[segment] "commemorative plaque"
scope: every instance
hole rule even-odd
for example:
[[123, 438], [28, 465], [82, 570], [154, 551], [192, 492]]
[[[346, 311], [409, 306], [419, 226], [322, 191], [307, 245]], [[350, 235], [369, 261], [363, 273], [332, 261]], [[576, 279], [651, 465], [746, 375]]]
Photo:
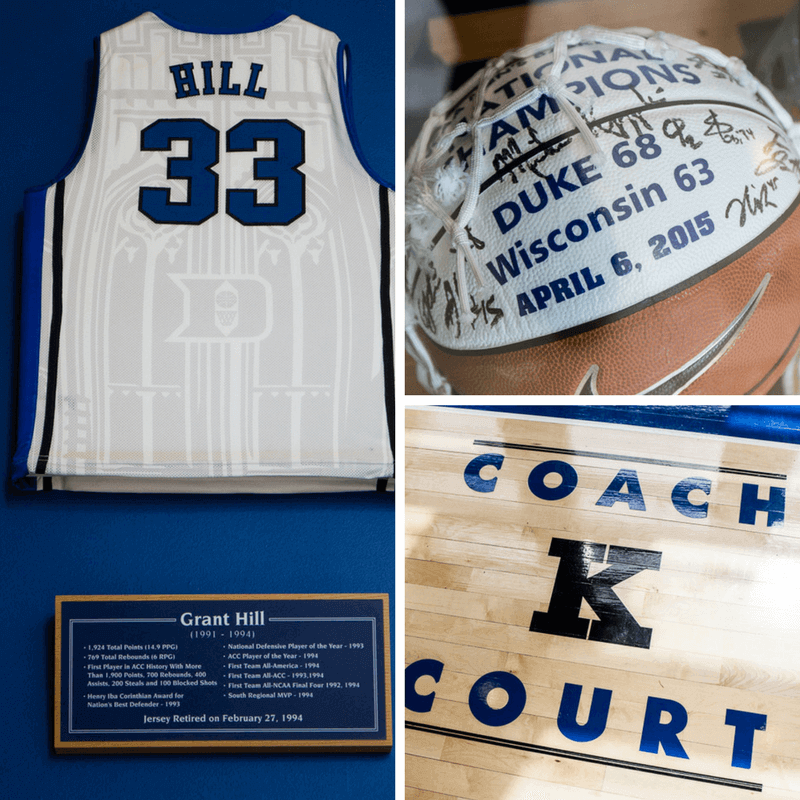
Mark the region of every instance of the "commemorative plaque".
[[388, 595], [342, 595], [60, 596], [56, 598], [55, 641], [55, 750], [60, 753], [264, 751], [390, 751], [392, 743], [389, 616]]

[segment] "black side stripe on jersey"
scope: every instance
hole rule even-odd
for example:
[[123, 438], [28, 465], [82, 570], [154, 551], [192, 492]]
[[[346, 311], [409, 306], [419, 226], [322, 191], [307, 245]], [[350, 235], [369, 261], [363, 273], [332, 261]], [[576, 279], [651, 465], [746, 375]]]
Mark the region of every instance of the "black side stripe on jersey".
[[382, 315], [384, 374], [385, 378], [385, 400], [390, 443], [393, 458], [395, 453], [395, 409], [394, 405], [395, 389], [393, 350], [393, 337], [391, 313], [391, 224], [389, 208], [388, 188], [382, 185], [379, 188], [381, 266], [381, 276], [380, 291]]
[[41, 446], [37, 462], [36, 473], [41, 475], [46, 472], [53, 435], [56, 399], [57, 370], [59, 349], [59, 342], [62, 314], [63, 232], [64, 210], [64, 181], [60, 180], [56, 186], [54, 208], [52, 270], [52, 312], [49, 339], [47, 387]]

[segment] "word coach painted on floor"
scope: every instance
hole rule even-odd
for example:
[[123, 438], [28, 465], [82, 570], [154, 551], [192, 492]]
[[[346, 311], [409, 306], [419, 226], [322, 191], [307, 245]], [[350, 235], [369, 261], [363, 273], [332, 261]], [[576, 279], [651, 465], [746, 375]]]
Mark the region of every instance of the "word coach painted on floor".
[[[743, 481], [738, 482], [740, 493], [738, 508], [738, 523], [744, 525], [757, 525], [758, 512], [763, 512], [764, 523], [768, 526], [782, 526], [784, 521], [786, 494], [785, 486], [767, 482]], [[561, 500], [572, 494], [578, 486], [580, 477], [578, 469], [566, 460], [551, 459], [538, 462], [527, 475], [527, 486], [534, 498], [551, 502]], [[685, 517], [704, 519], [708, 517], [713, 482], [709, 477], [693, 475], [678, 480], [673, 486], [670, 497], [674, 510]], [[647, 513], [647, 504], [637, 470], [622, 466], [596, 501], [595, 506], [613, 508], [621, 504], [634, 511]], [[464, 470], [464, 481], [473, 492], [494, 493], [506, 456], [495, 453], [486, 453], [471, 459]]]

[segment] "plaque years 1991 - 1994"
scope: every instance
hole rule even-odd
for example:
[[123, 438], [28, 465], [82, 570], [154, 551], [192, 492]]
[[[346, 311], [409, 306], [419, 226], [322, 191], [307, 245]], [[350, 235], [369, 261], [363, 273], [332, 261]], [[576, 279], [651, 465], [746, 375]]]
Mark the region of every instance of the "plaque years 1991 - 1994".
[[56, 670], [55, 747], [57, 752], [112, 752], [248, 750], [313, 751], [387, 751], [392, 745], [388, 604], [388, 595], [205, 596], [56, 597]]

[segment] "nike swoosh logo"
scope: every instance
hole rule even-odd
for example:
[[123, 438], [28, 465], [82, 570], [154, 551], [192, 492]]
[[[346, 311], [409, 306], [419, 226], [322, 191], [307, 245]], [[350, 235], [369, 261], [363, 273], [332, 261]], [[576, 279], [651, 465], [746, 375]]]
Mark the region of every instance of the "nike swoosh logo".
[[[771, 274], [767, 273], [750, 299], [737, 316], [725, 330], [701, 352], [688, 362], [655, 384], [637, 394], [642, 395], [674, 395], [682, 393], [695, 381], [712, 366], [732, 347], [752, 316], [761, 300], [771, 279]], [[597, 380], [600, 370], [600, 366], [595, 364], [588, 369], [574, 395], [599, 395], [597, 388]]]

